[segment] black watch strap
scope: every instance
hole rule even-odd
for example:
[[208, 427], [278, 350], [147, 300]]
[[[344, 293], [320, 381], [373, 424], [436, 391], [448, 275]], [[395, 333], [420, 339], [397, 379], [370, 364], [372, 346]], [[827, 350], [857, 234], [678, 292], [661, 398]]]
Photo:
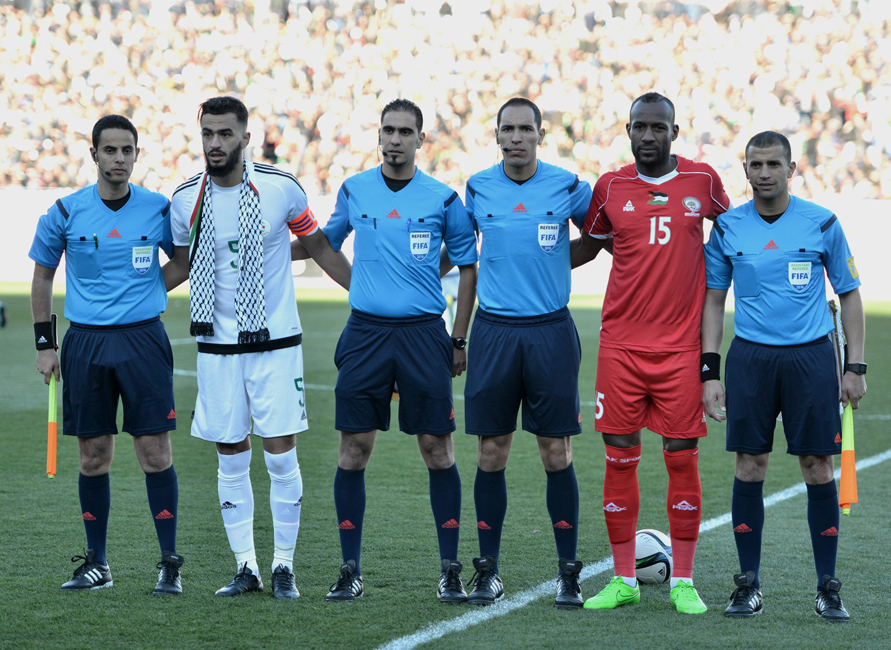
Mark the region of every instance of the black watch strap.
[[845, 365], [845, 371], [860, 375], [865, 375], [867, 371], [867, 363], [849, 363]]
[[453, 347], [460, 350], [466, 348], [467, 344], [467, 339], [463, 337], [452, 337]]

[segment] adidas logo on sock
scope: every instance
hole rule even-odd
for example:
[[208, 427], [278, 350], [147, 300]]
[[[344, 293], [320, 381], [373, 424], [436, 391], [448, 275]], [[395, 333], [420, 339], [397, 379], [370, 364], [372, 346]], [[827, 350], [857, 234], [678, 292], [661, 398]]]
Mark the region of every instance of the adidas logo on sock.
[[566, 530], [570, 530], [574, 527], [564, 520], [561, 520], [553, 525], [555, 529]]
[[735, 533], [749, 533], [754, 531], [745, 523], [741, 523], [741, 524], [737, 526], [733, 529]]
[[95, 521], [98, 519], [94, 516], [89, 512], [84, 512], [82, 516], [84, 521]]
[[339, 524], [338, 528], [341, 530], [355, 530], [356, 527], [349, 520], [345, 520]]
[[478, 521], [477, 526], [478, 529], [483, 530], [491, 530], [491, 527], [483, 521]]
[[833, 526], [828, 529], [820, 533], [821, 536], [836, 537], [839, 535], [839, 530]]
[[173, 519], [174, 517], [166, 508], [159, 513], [155, 517], [156, 520], [162, 520]]
[[440, 528], [447, 529], [455, 529], [459, 528], [459, 523], [454, 519], [450, 519], [442, 524]]
[[227, 501], [222, 504], [221, 505], [221, 510], [234, 509], [238, 507], [234, 504], [228, 501]]

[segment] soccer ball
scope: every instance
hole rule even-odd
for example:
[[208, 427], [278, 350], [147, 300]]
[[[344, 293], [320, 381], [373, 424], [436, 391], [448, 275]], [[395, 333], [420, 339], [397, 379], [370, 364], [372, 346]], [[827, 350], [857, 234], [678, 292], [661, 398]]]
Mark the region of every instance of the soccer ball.
[[660, 531], [649, 529], [636, 531], [636, 576], [639, 582], [647, 584], [659, 584], [667, 582], [671, 575], [673, 563], [672, 558], [672, 551], [670, 538]]

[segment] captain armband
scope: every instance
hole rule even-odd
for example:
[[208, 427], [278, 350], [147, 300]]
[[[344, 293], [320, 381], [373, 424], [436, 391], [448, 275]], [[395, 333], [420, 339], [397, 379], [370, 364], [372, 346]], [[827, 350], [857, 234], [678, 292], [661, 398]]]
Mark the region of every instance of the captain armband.
[[305, 236], [310, 234], [315, 231], [318, 226], [318, 223], [308, 207], [300, 216], [288, 222], [288, 226], [291, 232], [296, 236]]

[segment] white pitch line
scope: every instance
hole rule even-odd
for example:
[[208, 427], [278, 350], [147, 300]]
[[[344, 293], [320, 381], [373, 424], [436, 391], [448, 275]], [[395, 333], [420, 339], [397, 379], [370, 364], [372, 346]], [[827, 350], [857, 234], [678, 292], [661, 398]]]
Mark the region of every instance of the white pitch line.
[[[461, 632], [471, 627], [505, 615], [513, 611], [523, 607], [540, 598], [554, 593], [554, 581], [548, 581], [528, 590], [516, 594], [494, 605], [465, 614], [454, 619], [433, 624], [418, 632], [394, 640], [379, 647], [378, 650], [411, 650], [423, 644], [433, 641], [449, 634]], [[800, 483], [787, 489], [773, 494], [764, 499], [764, 507], [768, 508], [806, 492], [806, 484]], [[584, 568], [580, 575], [581, 581], [610, 570], [614, 565], [611, 557]], [[879, 454], [856, 462], [857, 471], [861, 471], [891, 459], [891, 448]], [[731, 522], [731, 513], [726, 513], [702, 523], [700, 527], [700, 534]], [[836, 481], [840, 476], [840, 469], [836, 469], [835, 474]]]

